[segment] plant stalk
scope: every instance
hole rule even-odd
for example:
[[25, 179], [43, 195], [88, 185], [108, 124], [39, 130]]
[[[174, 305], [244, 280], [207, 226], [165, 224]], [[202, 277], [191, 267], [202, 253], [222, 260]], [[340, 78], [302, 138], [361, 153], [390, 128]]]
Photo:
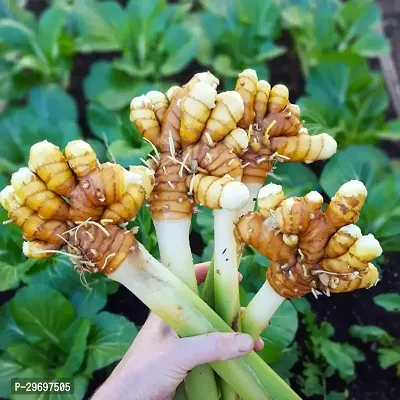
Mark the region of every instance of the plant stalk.
[[264, 284], [249, 303], [241, 316], [241, 324], [242, 332], [250, 334], [255, 339], [259, 337], [259, 336], [268, 325], [271, 318], [283, 302], [285, 298], [276, 293], [267, 280], [266, 280]]
[[[186, 217], [185, 219], [172, 221], [171, 220], [159, 221], [154, 221], [160, 253], [161, 262], [169, 269], [197, 295], [199, 295], [190, 245], [189, 238], [191, 219]], [[218, 400], [218, 390], [213, 370], [209, 365], [203, 365], [195, 368], [187, 375], [185, 382], [186, 392], [189, 400]]]
[[[215, 299], [215, 310], [220, 317], [235, 331], [240, 331], [240, 306], [238, 276], [238, 271], [236, 247], [236, 242], [233, 234], [234, 228], [234, 221], [236, 217], [236, 211], [222, 210], [214, 210], [214, 277]], [[237, 398], [235, 391], [226, 381], [221, 381], [222, 400], [236, 400]]]
[[[137, 247], [132, 251], [118, 269], [109, 275], [110, 278], [121, 283], [157, 314], [173, 329], [182, 337], [193, 336], [213, 332], [232, 332], [231, 328], [212, 310], [181, 281], [150, 255], [139, 242]], [[212, 368], [226, 381], [230, 384], [243, 400], [300, 400], [299, 396], [267, 365], [253, 351], [244, 356], [233, 360], [211, 363]]]

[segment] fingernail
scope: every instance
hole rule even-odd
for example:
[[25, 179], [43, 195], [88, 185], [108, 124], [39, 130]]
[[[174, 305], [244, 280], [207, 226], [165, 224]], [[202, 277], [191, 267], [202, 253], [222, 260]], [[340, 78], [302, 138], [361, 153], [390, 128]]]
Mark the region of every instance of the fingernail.
[[248, 352], [252, 350], [254, 345], [253, 339], [250, 335], [237, 333], [236, 335], [235, 333], [235, 341], [237, 346], [237, 350], [240, 352]]
[[239, 279], [238, 279], [240, 283], [242, 281], [243, 277], [243, 275], [239, 272], [238, 273]]

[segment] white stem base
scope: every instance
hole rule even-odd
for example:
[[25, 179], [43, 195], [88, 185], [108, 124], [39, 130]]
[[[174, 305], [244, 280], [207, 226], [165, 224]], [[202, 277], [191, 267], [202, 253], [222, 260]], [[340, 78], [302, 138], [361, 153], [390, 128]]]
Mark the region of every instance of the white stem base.
[[164, 221], [154, 221], [154, 224], [157, 236], [160, 253], [160, 256], [162, 264], [169, 269], [180, 279], [196, 293], [198, 293], [197, 283], [196, 281], [191, 250], [190, 245], [189, 238], [191, 219], [187, 219], [172, 221], [168, 220]]
[[254, 183], [245, 183], [245, 184], [249, 190], [250, 196], [248, 201], [244, 207], [237, 211], [237, 217], [239, 218], [247, 212], [250, 211], [254, 211], [254, 209], [259, 191], [263, 185], [262, 184]]
[[242, 331], [251, 335], [255, 340], [267, 326], [271, 318], [283, 302], [285, 298], [276, 293], [267, 280], [250, 302], [243, 313], [241, 318], [242, 326]]
[[237, 318], [240, 309], [237, 259], [236, 244], [233, 232], [236, 215], [236, 211], [220, 210], [214, 210], [214, 274], [215, 296], [215, 308], [217, 313], [231, 326], [233, 321]]

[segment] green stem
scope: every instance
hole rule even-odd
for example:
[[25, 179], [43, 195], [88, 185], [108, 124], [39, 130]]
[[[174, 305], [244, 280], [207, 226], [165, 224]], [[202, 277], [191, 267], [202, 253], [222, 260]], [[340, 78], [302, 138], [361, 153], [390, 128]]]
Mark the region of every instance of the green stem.
[[211, 260], [207, 275], [202, 292], [202, 296], [201, 296], [203, 300], [211, 309], [215, 309], [215, 301], [214, 280], [214, 256]]
[[[126, 287], [159, 316], [182, 337], [193, 336], [213, 332], [232, 332], [231, 328], [212, 310], [184, 284], [166, 268], [151, 256], [139, 242], [137, 247], [132, 251], [118, 269], [108, 276], [112, 279], [118, 281]], [[262, 361], [256, 353], [250, 352], [244, 356], [233, 360], [211, 363], [212, 368], [226, 381], [230, 384], [243, 400], [296, 400], [300, 399], [274, 371]]]
[[[240, 331], [240, 307], [236, 242], [233, 234], [234, 228], [234, 221], [236, 218], [236, 211], [222, 210], [214, 210], [214, 277], [215, 299], [215, 309], [218, 315], [235, 331]], [[236, 393], [231, 386], [225, 381], [221, 381], [222, 400], [236, 400]]]
[[[180, 279], [198, 296], [199, 294], [194, 268], [192, 255], [190, 247], [189, 237], [191, 218], [174, 221], [154, 221], [160, 252], [161, 262], [169, 269]], [[186, 392], [189, 400], [219, 400], [218, 390], [213, 370], [209, 365], [203, 365], [195, 368], [188, 374], [185, 380]]]

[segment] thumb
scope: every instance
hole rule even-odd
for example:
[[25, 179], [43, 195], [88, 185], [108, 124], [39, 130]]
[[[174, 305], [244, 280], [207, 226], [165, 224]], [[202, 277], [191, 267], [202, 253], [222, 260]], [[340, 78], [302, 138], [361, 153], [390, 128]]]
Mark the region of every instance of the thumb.
[[254, 346], [254, 341], [250, 335], [238, 333], [212, 333], [186, 338], [179, 340], [179, 345], [172, 349], [169, 354], [171, 363], [187, 371], [188, 371], [199, 365], [217, 361], [221, 361], [239, 357], [251, 351]]

